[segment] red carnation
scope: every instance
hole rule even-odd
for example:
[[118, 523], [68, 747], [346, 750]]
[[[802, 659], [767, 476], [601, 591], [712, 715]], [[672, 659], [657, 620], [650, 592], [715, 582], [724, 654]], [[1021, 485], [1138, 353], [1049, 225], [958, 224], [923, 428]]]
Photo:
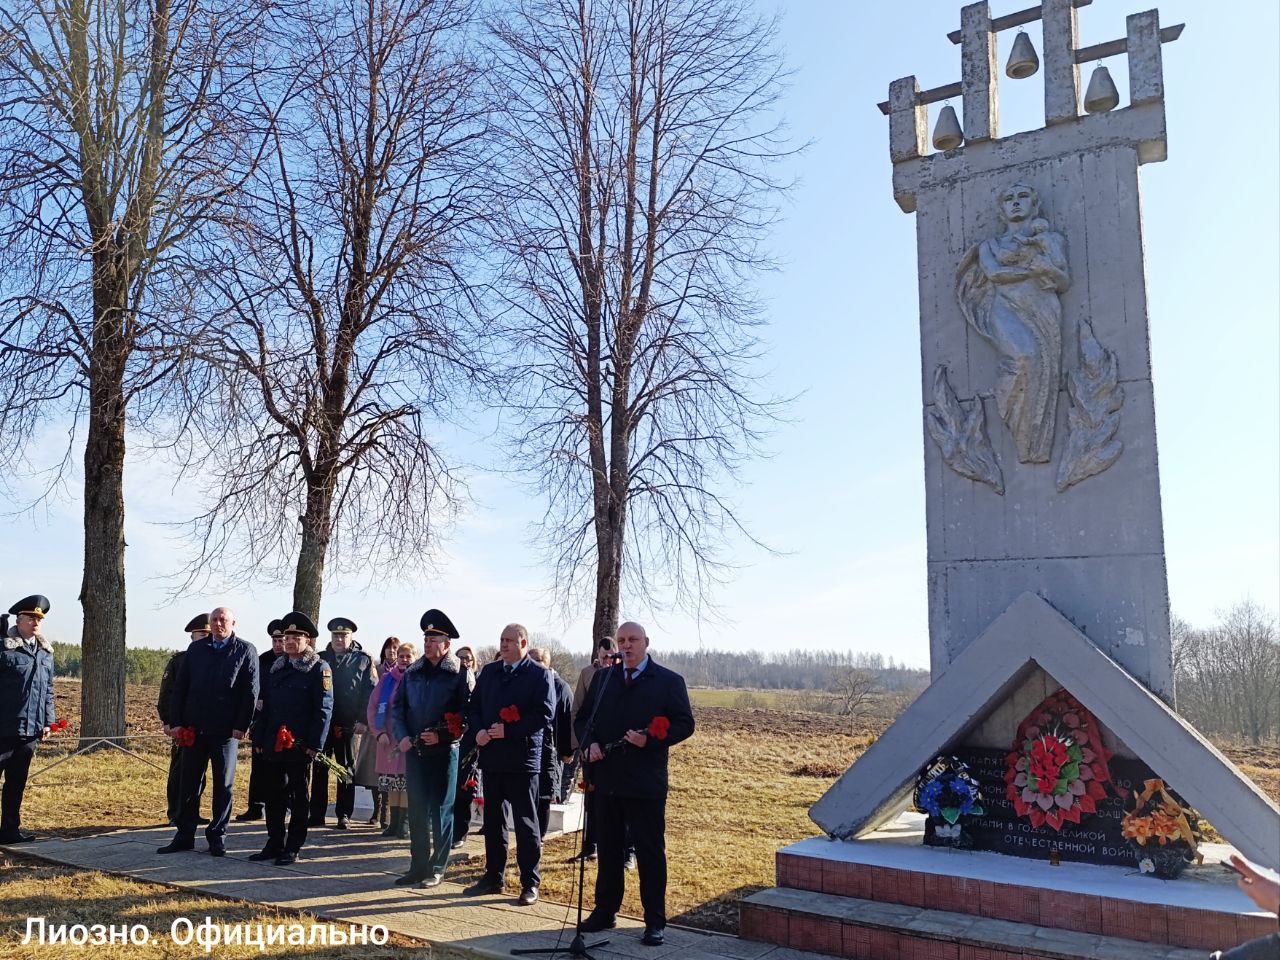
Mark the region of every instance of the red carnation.
[[669, 719], [664, 716], [655, 716], [650, 722], [646, 730], [647, 734], [660, 741], [666, 739], [669, 731], [670, 725]]
[[278, 731], [275, 743], [275, 752], [281, 752], [292, 748], [295, 744], [295, 739], [293, 735], [283, 723]]
[[50, 731], [62, 731], [68, 729], [68, 721], [64, 718], [56, 721], [50, 725]]
[[505, 723], [517, 723], [520, 719], [520, 714], [516, 705], [512, 704], [499, 710], [499, 718]]
[[456, 739], [461, 737], [463, 729], [463, 723], [461, 714], [454, 712], [447, 712], [443, 714], [447, 730], [451, 737]]
[[196, 731], [194, 727], [181, 727], [177, 729], [175, 738], [179, 746], [184, 747], [189, 747], [193, 746], [196, 740]]
[[464, 784], [464, 790], [469, 791], [474, 791], [478, 786], [478, 781], [474, 778], [469, 778]]
[[333, 739], [339, 740], [343, 739], [343, 729], [339, 726], [335, 726], [332, 731], [332, 735]]

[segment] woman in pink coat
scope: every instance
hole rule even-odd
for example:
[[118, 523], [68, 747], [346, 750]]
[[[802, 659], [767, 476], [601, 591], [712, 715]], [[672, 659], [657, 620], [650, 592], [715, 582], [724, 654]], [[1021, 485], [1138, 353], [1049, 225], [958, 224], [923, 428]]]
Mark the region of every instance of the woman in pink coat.
[[402, 839], [407, 837], [407, 797], [405, 775], [405, 759], [390, 731], [390, 703], [405, 671], [416, 657], [416, 649], [412, 643], [403, 643], [397, 648], [395, 664], [384, 672], [368, 701], [367, 715], [368, 735], [376, 738], [377, 750], [375, 768], [378, 778], [379, 789], [387, 798], [390, 820], [382, 836], [392, 836]]

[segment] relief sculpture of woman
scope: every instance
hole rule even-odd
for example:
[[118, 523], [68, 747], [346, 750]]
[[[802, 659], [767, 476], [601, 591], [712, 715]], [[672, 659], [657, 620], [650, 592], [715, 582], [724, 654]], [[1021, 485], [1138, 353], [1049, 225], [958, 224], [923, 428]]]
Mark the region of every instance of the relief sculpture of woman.
[[1001, 191], [998, 198], [999, 211], [1006, 228], [1002, 235], [980, 242], [966, 253], [957, 271], [956, 294], [967, 322], [1000, 353], [1000, 361], [995, 390], [999, 410], [1014, 439], [1019, 462], [1042, 463], [1050, 461], [1062, 362], [1062, 309], [1059, 295], [1069, 287], [1064, 238], [1038, 216], [1039, 201], [1034, 189], [1020, 182]]

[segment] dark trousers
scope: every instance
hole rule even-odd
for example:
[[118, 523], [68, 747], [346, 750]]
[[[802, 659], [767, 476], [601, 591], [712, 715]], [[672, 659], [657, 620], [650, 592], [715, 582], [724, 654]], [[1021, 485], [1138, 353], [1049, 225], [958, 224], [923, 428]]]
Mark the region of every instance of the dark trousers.
[[[310, 820], [314, 823], [323, 823], [326, 817], [328, 802], [329, 771], [325, 765], [316, 764], [312, 780], [310, 800]], [[352, 734], [350, 730], [342, 729], [343, 737], [335, 737], [331, 732], [324, 751], [350, 772], [354, 769], [354, 759], [352, 749]], [[339, 782], [336, 786], [335, 817], [350, 817], [354, 809], [355, 797], [355, 783], [351, 781], [346, 783]]]
[[222, 739], [201, 733], [191, 747], [182, 747], [181, 774], [181, 799], [177, 824], [178, 837], [185, 840], [193, 839], [197, 824], [201, 794], [205, 779], [206, 768], [211, 762], [213, 787], [211, 822], [205, 827], [205, 836], [211, 841], [221, 841], [225, 835], [232, 808], [232, 791], [236, 769], [238, 741], [232, 738]]
[[505, 872], [508, 856], [508, 835], [503, 805], [510, 803], [516, 837], [517, 860], [522, 887], [540, 886], [541, 845], [537, 809], [539, 774], [535, 772], [508, 772], [484, 771], [484, 827], [486, 861], [485, 878], [500, 882]]
[[[180, 814], [181, 804], [181, 748], [175, 740], [171, 741], [170, 762], [166, 788], [167, 808], [167, 820], [172, 825], [176, 825]], [[197, 808], [206, 786], [205, 774], [202, 769], [198, 791]]]
[[0, 775], [3, 779], [3, 788], [0, 794], [0, 834], [17, 834], [20, 829], [20, 811], [30, 766], [36, 747], [37, 740], [26, 738], [0, 738]]
[[439, 755], [419, 756], [415, 750], [406, 755], [406, 778], [411, 856], [410, 873], [425, 876], [443, 875], [447, 866], [454, 833], [454, 809], [459, 751], [454, 748]]
[[[268, 838], [267, 849], [278, 852], [286, 850], [297, 853], [304, 844], [308, 831], [309, 809], [309, 791], [312, 760], [305, 758], [282, 762], [259, 759], [258, 772], [262, 801], [265, 807]], [[287, 834], [285, 823], [286, 810], [288, 814]]]
[[453, 818], [453, 843], [460, 843], [469, 833], [472, 814], [472, 805], [476, 792], [476, 787], [467, 788], [467, 782], [473, 780], [478, 783], [480, 772], [474, 765], [468, 770], [459, 769], [458, 773]]
[[647, 927], [666, 927], [665, 900], [667, 873], [665, 850], [665, 799], [641, 799], [602, 794], [592, 812], [596, 816], [599, 860], [595, 891], [595, 912], [610, 917], [615, 916], [622, 903], [624, 891], [624, 863], [629, 835], [635, 848], [644, 918]]
[[537, 810], [537, 814], [539, 826], [539, 839], [545, 841], [546, 834], [548, 829], [550, 808], [552, 801], [550, 797], [546, 797], [538, 799]]
[[249, 807], [262, 806], [266, 804], [268, 795], [266, 789], [266, 783], [271, 778], [271, 774], [265, 773], [262, 768], [271, 762], [266, 760], [263, 756], [255, 753], [251, 757], [251, 767], [248, 788], [248, 798], [247, 802]]

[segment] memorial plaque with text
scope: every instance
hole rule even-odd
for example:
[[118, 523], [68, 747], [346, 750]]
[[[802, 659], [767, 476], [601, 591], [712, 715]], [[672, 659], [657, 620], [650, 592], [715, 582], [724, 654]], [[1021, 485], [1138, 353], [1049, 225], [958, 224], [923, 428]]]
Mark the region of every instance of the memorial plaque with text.
[[[1007, 751], [960, 747], [951, 753], [968, 766], [971, 774], [982, 788], [984, 815], [963, 818], [964, 847], [1029, 858], [1050, 859], [1055, 849], [1062, 860], [1135, 867], [1138, 859], [1121, 833], [1121, 823], [1124, 813], [1124, 800], [1115, 788], [1131, 789], [1156, 776], [1149, 767], [1137, 760], [1114, 757], [1109, 762], [1113, 783], [1108, 786], [1108, 799], [1100, 802], [1096, 813], [1083, 816], [1080, 824], [1065, 823], [1059, 832], [1046, 825], [1034, 828], [1029, 821], [1019, 816], [1006, 796], [1005, 772]], [[926, 829], [925, 843], [932, 845], [953, 845], [948, 841], [935, 838], [932, 829]]]

